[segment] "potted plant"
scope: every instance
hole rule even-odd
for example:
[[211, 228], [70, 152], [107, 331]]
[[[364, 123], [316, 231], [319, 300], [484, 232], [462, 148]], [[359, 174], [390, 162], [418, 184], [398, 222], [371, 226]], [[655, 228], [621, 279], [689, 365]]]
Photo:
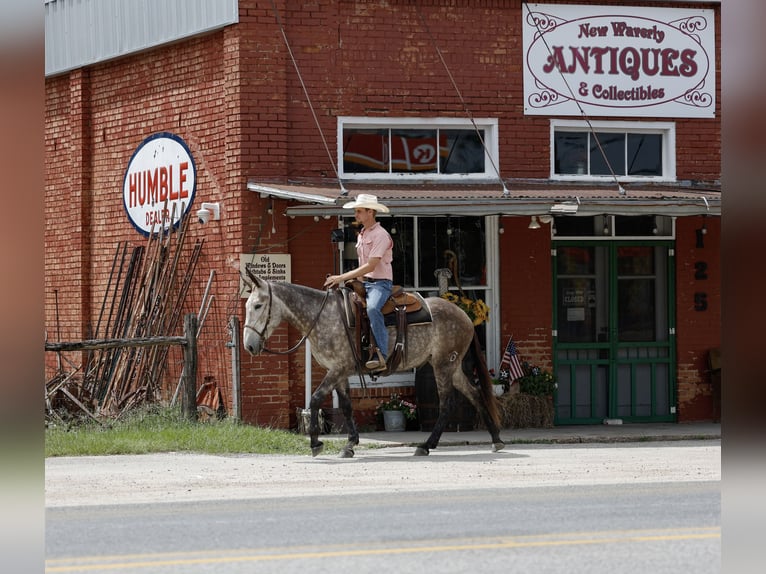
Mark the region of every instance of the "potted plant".
[[388, 400], [381, 401], [375, 411], [383, 416], [384, 425], [385, 431], [404, 431], [406, 427], [406, 420], [414, 420], [417, 416], [416, 406], [412, 403], [401, 398], [398, 393], [392, 393]]
[[509, 386], [508, 384], [507, 377], [505, 378], [496, 376], [494, 369], [490, 369], [489, 372], [493, 386], [495, 396], [501, 396], [507, 391]]
[[525, 375], [516, 380], [520, 385], [519, 389], [521, 393], [536, 396], [552, 397], [554, 392], [557, 387], [556, 377], [550, 372], [539, 367], [530, 365], [526, 361], [522, 363], [522, 369]]

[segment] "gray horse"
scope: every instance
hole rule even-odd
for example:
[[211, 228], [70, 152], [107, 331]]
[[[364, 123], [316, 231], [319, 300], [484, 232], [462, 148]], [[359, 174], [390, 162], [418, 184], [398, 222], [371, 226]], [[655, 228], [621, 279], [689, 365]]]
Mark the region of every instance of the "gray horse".
[[[246, 317], [243, 332], [243, 346], [253, 356], [265, 349], [265, 342], [282, 321], [286, 321], [295, 328], [310, 341], [313, 358], [328, 371], [326, 375], [311, 397], [309, 434], [312, 456], [319, 455], [324, 445], [319, 439], [318, 410], [330, 393], [336, 391], [348, 431], [348, 441], [340, 454], [341, 459], [354, 457], [354, 448], [359, 442], [359, 434], [352, 415], [349, 378], [357, 373], [357, 365], [346, 333], [340, 307], [335, 300], [338, 294], [289, 283], [267, 281], [256, 275], [254, 266], [247, 264], [246, 271], [253, 284], [252, 291], [246, 303]], [[433, 323], [409, 326], [407, 335], [406, 354], [399, 368], [403, 370], [415, 368], [430, 362], [433, 368], [439, 397], [439, 415], [430, 437], [416, 448], [415, 455], [428, 455], [430, 450], [436, 448], [449, 417], [454, 388], [466, 396], [482, 416], [491, 436], [493, 452], [505, 447], [499, 436], [499, 414], [490, 379], [485, 370], [478, 387], [471, 384], [463, 371], [462, 359], [473, 346], [474, 328], [468, 316], [457, 306], [439, 297], [425, 298]], [[393, 348], [395, 328], [389, 327], [389, 348]]]

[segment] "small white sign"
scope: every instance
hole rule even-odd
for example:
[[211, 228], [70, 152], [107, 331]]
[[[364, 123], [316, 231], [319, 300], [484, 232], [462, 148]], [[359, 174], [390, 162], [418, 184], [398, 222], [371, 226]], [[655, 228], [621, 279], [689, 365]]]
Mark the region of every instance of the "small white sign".
[[524, 70], [524, 107], [526, 115], [552, 115], [643, 116], [712, 118], [715, 114], [716, 79], [715, 74], [715, 30], [714, 11], [709, 9], [539, 4], [522, 3]]
[[242, 298], [248, 298], [251, 291], [250, 284], [244, 279], [248, 277], [245, 270], [245, 266], [248, 262], [256, 267], [256, 274], [263, 279], [271, 281], [278, 281], [291, 282], [291, 254], [240, 254], [240, 293]]
[[196, 188], [196, 166], [187, 145], [179, 136], [162, 131], [145, 139], [134, 152], [125, 173], [123, 185], [123, 204], [129, 219], [139, 232], [146, 235], [168, 229], [172, 225], [177, 225], [189, 210], [194, 199]]
[[567, 310], [567, 322], [581, 322], [585, 320], [585, 309], [582, 307], [568, 307]]

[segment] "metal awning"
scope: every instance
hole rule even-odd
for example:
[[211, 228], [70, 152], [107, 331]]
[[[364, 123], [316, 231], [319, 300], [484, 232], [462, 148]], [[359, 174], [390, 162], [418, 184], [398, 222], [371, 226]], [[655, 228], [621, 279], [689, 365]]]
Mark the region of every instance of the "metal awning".
[[522, 216], [556, 214], [587, 216], [606, 214], [613, 215], [661, 215], [668, 216], [721, 215], [721, 196], [720, 185], [705, 187], [682, 183], [676, 184], [623, 184], [618, 189], [614, 184], [586, 186], [539, 180], [507, 181], [505, 186], [494, 184], [437, 183], [403, 184], [354, 182], [341, 185], [335, 181], [274, 183], [252, 180], [247, 183], [247, 189], [265, 196], [294, 201], [285, 208], [288, 216], [328, 216], [350, 215], [342, 206], [360, 193], [373, 194], [391, 209], [391, 215], [454, 216], [518, 215]]

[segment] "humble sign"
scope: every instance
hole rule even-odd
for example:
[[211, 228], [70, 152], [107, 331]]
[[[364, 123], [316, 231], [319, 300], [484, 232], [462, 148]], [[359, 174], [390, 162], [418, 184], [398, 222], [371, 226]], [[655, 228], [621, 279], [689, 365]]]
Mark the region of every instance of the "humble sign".
[[129, 219], [136, 229], [145, 235], [167, 229], [172, 225], [177, 225], [191, 207], [196, 189], [196, 166], [187, 145], [179, 136], [163, 131], [146, 138], [133, 153], [124, 177], [123, 188], [123, 204]]
[[250, 285], [244, 280], [247, 276], [245, 266], [248, 262], [256, 267], [256, 273], [265, 280], [291, 282], [291, 254], [240, 254], [240, 293], [242, 298], [247, 298], [251, 293]]
[[715, 26], [713, 10], [603, 6], [528, 4], [529, 10], [522, 6], [524, 61], [524, 81], [525, 115], [582, 115], [581, 109], [591, 116], [648, 116], [713, 118], [715, 113]]

